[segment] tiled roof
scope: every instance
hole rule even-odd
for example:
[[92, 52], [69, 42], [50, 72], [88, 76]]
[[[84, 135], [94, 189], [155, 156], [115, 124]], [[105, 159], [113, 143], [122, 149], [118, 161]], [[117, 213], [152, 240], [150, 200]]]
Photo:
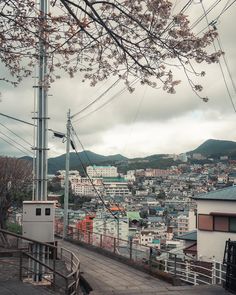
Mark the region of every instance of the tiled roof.
[[213, 191], [206, 193], [197, 195], [192, 197], [193, 199], [200, 200], [214, 200], [231, 201], [236, 201], [236, 186], [231, 186], [226, 188]]
[[197, 230], [193, 230], [195, 231], [191, 231], [181, 235], [177, 236], [176, 239], [184, 240], [193, 241], [197, 241]]

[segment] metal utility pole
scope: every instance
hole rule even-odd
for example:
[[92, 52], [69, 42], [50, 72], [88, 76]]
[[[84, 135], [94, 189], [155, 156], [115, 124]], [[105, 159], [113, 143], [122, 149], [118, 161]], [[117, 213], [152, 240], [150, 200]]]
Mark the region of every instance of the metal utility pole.
[[67, 114], [67, 132], [66, 137], [67, 141], [66, 146], [66, 164], [65, 182], [64, 201], [64, 213], [63, 232], [63, 239], [65, 239], [67, 235], [68, 221], [68, 208], [69, 190], [69, 171], [70, 153], [70, 147], [71, 139], [70, 141], [71, 135], [71, 122], [70, 109]]
[[[47, 20], [48, 8], [48, 0], [39, 0], [39, 26], [38, 30], [39, 38], [39, 46], [38, 48], [39, 52], [38, 57], [39, 61], [38, 68], [38, 85], [36, 86], [38, 91], [37, 100], [37, 116], [34, 118], [37, 122], [36, 151], [36, 159], [34, 175], [35, 195], [29, 207], [23, 203], [24, 220], [23, 221], [23, 231], [26, 236], [30, 237], [34, 234], [30, 229], [26, 227], [27, 222], [26, 218], [32, 217], [32, 222], [35, 222], [36, 211], [34, 207], [36, 203], [40, 210], [40, 218], [38, 215], [38, 221], [40, 220], [38, 226], [44, 224], [44, 216], [41, 212], [42, 208], [41, 207], [42, 201], [47, 201], [47, 172], [48, 166], [47, 162], [48, 140], [48, 86], [47, 63], [47, 49], [45, 43], [45, 25]], [[32, 269], [32, 280], [36, 282], [42, 281], [45, 270], [43, 265], [29, 258], [29, 264]], [[45, 263], [45, 246], [38, 243], [33, 243], [31, 247], [32, 255], [37, 259]], [[53, 235], [52, 235], [50, 242], [55, 240]], [[40, 241], [42, 237], [39, 233], [38, 240]], [[50, 231], [50, 228], [45, 228], [46, 231]], [[42, 241], [46, 243], [50, 241]]]
[[[48, 104], [48, 94], [47, 59], [47, 55], [45, 43], [44, 38], [45, 38], [44, 33], [45, 34], [44, 30], [43, 25], [39, 27], [39, 75], [37, 89], [38, 87], [38, 95], [37, 108], [38, 110], [36, 120], [37, 118], [37, 126], [36, 151], [36, 170], [35, 177], [36, 184], [35, 201], [43, 201], [47, 200], [47, 168], [48, 164], [47, 162], [48, 140]], [[40, 0], [39, 9], [40, 7], [40, 14], [39, 18], [41, 23], [44, 24], [47, 17], [48, 9], [48, 0]]]

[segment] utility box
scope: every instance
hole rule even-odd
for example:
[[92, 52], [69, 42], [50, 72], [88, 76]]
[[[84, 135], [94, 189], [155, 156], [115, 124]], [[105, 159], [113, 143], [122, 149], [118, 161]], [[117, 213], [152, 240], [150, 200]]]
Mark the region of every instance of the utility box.
[[40, 242], [49, 243], [54, 242], [54, 231], [55, 209], [55, 201], [23, 201], [23, 236]]

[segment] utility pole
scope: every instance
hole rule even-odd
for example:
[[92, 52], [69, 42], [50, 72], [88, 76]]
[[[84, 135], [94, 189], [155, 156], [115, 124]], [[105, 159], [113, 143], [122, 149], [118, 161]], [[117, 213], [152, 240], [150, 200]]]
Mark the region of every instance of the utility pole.
[[[38, 91], [38, 97], [37, 108], [38, 110], [36, 120], [37, 118], [37, 127], [36, 152], [36, 174], [35, 172], [36, 180], [36, 184], [35, 201], [47, 201], [47, 165], [48, 135], [48, 98], [48, 93], [47, 60], [47, 55], [44, 37], [45, 32], [44, 31], [43, 24], [39, 29], [39, 66]], [[39, 18], [40, 18], [42, 24], [45, 23], [48, 11], [48, 0], [40, 0], [40, 14]]]
[[70, 147], [71, 139], [70, 141], [71, 133], [71, 122], [70, 109], [67, 114], [67, 129], [66, 140], [67, 138], [66, 147], [66, 162], [65, 169], [66, 167], [65, 180], [64, 201], [64, 211], [63, 230], [63, 238], [64, 240], [67, 236], [68, 220], [68, 208], [69, 190], [69, 171], [70, 153]]
[[[47, 56], [47, 49], [45, 43], [45, 29], [44, 27], [47, 21], [48, 7], [48, 0], [39, 0], [39, 7], [40, 13], [38, 17], [39, 21], [38, 35], [39, 33], [38, 48], [39, 52], [38, 57], [39, 61], [38, 68], [38, 85], [34, 86], [38, 89], [37, 102], [37, 114], [34, 119], [37, 121], [36, 144], [35, 148], [36, 152], [36, 162], [34, 174], [35, 196], [30, 204], [23, 203], [23, 231], [25, 236], [31, 238], [35, 236], [35, 232], [29, 227], [27, 227], [27, 223], [32, 222], [38, 225], [39, 229], [45, 222], [45, 217], [41, 212], [44, 212], [45, 204], [48, 208], [47, 197], [47, 175], [48, 165], [47, 161], [48, 141], [48, 89]], [[29, 264], [32, 269], [32, 280], [36, 282], [42, 281], [45, 270], [41, 263], [39, 263], [34, 260], [29, 258]], [[31, 250], [33, 257], [45, 263], [45, 246], [36, 242], [31, 245]], [[51, 225], [44, 229], [44, 233], [40, 232], [37, 236], [37, 240], [44, 242], [54, 242], [53, 227], [53, 221]], [[40, 210], [40, 215], [36, 217], [35, 205]], [[45, 239], [49, 239], [48, 235], [44, 235], [45, 232], [51, 234], [50, 241]], [[53, 217], [53, 212], [51, 216]]]

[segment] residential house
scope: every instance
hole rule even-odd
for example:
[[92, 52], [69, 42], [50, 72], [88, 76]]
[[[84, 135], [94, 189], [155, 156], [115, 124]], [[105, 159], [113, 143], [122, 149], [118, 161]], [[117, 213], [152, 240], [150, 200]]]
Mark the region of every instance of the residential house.
[[229, 239], [236, 240], [236, 186], [233, 186], [199, 195], [194, 196], [193, 199], [195, 199], [197, 203], [197, 244], [198, 260], [210, 261], [215, 260], [222, 262], [224, 253], [225, 246], [225, 242]]

